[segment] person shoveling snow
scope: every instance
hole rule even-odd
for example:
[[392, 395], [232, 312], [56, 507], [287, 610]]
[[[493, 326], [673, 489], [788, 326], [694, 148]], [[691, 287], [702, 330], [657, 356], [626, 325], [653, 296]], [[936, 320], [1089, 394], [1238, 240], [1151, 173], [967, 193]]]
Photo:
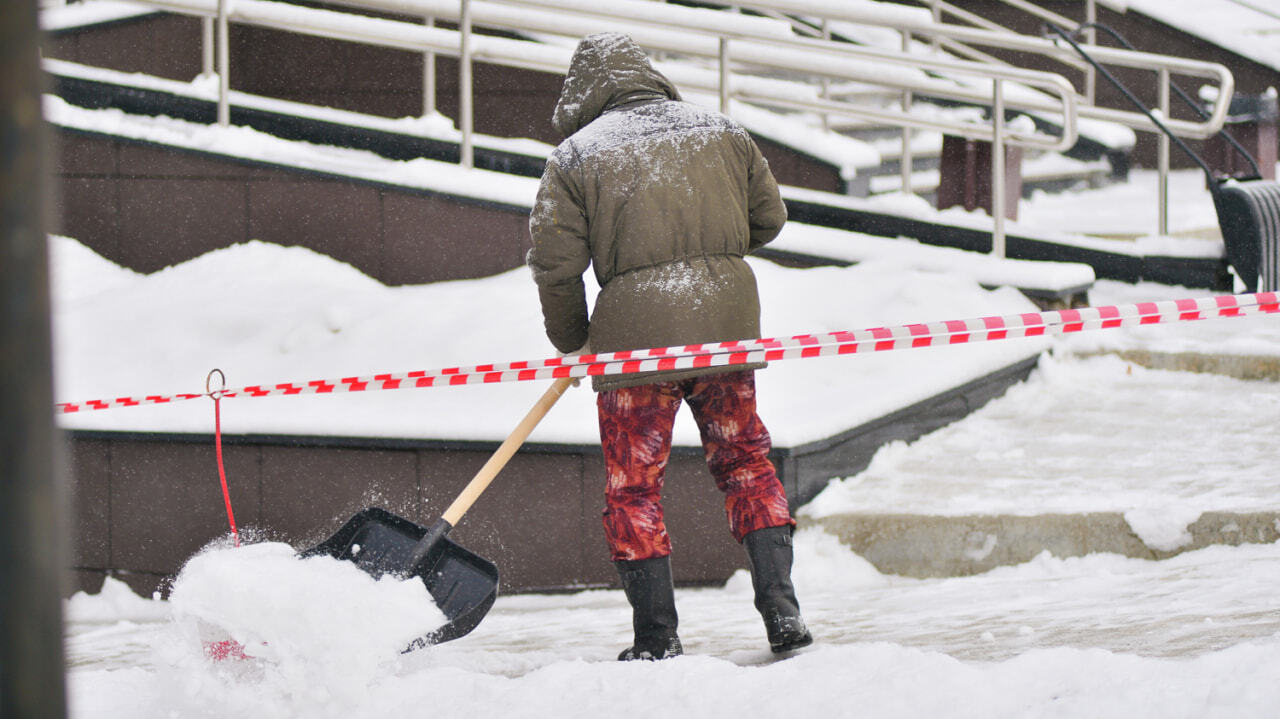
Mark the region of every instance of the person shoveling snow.
[[[642, 49], [625, 34], [605, 33], [585, 37], [574, 52], [552, 123], [565, 138], [548, 160], [529, 225], [534, 246], [527, 258], [538, 287], [548, 337], [559, 352], [607, 352], [748, 339], [760, 336], [760, 303], [756, 280], [744, 257], [776, 237], [788, 216], [775, 180], [757, 145], [743, 128], [723, 115], [684, 102], [670, 81], [654, 69]], [[772, 651], [781, 654], [812, 643], [791, 582], [793, 520], [785, 493], [768, 458], [772, 439], [756, 412], [754, 372], [759, 365], [594, 377], [607, 478], [604, 532], [633, 614], [634, 643], [618, 659], [661, 659], [682, 654], [670, 563], [671, 545], [663, 519], [662, 490], [676, 414], [682, 402], [689, 404], [701, 432], [709, 469], [723, 492], [731, 533], [748, 551], [758, 607]], [[589, 317], [582, 275], [591, 265], [601, 289]]]

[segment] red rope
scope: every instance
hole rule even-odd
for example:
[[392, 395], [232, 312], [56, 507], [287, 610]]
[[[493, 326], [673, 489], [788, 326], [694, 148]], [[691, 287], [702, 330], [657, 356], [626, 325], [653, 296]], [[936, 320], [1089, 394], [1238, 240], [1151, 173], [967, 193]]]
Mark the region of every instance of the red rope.
[[[223, 460], [220, 409], [220, 401], [225, 391], [225, 377], [220, 369], [214, 369], [209, 374], [206, 381], [206, 395], [213, 399], [215, 408], [215, 446], [218, 471], [229, 525], [236, 547], [241, 546], [232, 508]], [[244, 652], [244, 646], [232, 638], [216, 641], [204, 641], [203, 646], [207, 657], [216, 662], [231, 660], [247, 660], [252, 658]], [[211, 389], [210, 385], [214, 372], [222, 377], [222, 387], [217, 390]]]
[[[215, 391], [209, 391], [207, 395], [212, 398], [215, 404], [215, 446], [218, 471], [222, 489], [229, 526], [234, 539], [234, 543], [237, 548], [241, 545], [231, 503], [224, 465], [222, 447], [222, 438], [220, 416], [220, 400], [224, 390]], [[222, 372], [216, 369], [210, 372], [209, 380], [216, 371], [220, 376]], [[206, 389], [210, 389], [208, 379]]]

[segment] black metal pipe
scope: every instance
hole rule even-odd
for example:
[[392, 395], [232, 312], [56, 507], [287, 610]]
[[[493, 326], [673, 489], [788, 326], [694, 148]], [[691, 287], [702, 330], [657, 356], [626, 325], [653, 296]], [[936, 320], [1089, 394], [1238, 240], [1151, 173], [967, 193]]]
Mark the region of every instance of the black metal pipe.
[[1083, 49], [1077, 41], [1067, 31], [1053, 23], [1046, 23], [1046, 27], [1064, 40], [1103, 77], [1107, 80], [1147, 117], [1158, 128], [1191, 159], [1200, 167], [1205, 175], [1207, 184], [1212, 187], [1214, 180], [1212, 171], [1201, 157], [1190, 149], [1184, 141], [1170, 130], [1131, 90]]
[[[1262, 172], [1256, 160], [1224, 127], [1218, 134], [1231, 145], [1233, 149], [1251, 165], [1255, 177], [1262, 177]], [[1078, 27], [1071, 35], [1078, 36], [1084, 29], [1093, 28], [1104, 31], [1126, 50], [1138, 51], [1124, 36], [1109, 26], [1099, 23], [1089, 23]], [[1194, 100], [1178, 83], [1170, 80], [1170, 87], [1177, 96], [1202, 119], [1207, 120], [1211, 116], [1198, 101]]]
[[49, 284], [44, 195], [45, 149], [42, 121], [36, 0], [0, 0], [0, 717], [30, 719], [66, 717], [60, 579], [63, 573], [60, 486], [53, 420]]

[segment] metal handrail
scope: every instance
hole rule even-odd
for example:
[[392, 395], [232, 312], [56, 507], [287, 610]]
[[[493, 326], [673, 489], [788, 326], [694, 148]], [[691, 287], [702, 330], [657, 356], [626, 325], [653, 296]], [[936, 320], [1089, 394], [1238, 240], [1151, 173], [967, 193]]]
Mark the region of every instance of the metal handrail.
[[[925, 69], [992, 82], [1010, 82], [1050, 93], [1019, 93], [1007, 101], [1010, 110], [1062, 113], [1060, 136], [1009, 130], [1007, 143], [1053, 150], [1064, 150], [1076, 142], [1074, 92], [1064, 77], [1050, 73], [893, 52], [783, 35], [755, 18], [728, 16], [750, 22], [724, 23], [720, 12], [671, 7], [699, 14], [697, 22], [718, 25], [713, 31], [683, 26], [683, 31], [636, 13], [626, 5], [648, 5], [615, 1], [595, 9], [585, 2], [573, 9], [574, 0], [505, 0], [513, 5], [524, 6], [525, 12], [511, 15], [496, 2], [445, 0], [342, 0], [343, 4], [376, 10], [452, 19], [451, 7], [467, 6], [472, 18], [459, 31], [260, 0], [238, 0], [228, 9], [224, 0], [142, 0], [142, 4], [180, 13], [216, 18], [221, 9], [227, 20], [303, 34], [397, 48], [461, 56], [459, 36], [472, 23], [501, 27], [516, 26], [527, 31], [583, 34], [600, 29], [600, 20], [620, 17], [637, 22], [633, 38], [651, 49], [723, 62], [730, 41], [734, 58], [750, 57], [749, 65], [884, 85], [886, 64], [902, 68], [893, 77], [893, 85], [962, 102], [990, 103], [992, 90], [943, 81], [919, 71]], [[993, 129], [972, 123], [914, 117], [822, 98], [809, 85], [734, 73], [725, 88], [725, 73], [686, 66], [664, 66], [679, 85], [738, 99], [792, 109], [819, 111], [949, 132], [977, 139], [992, 139]], [[563, 74], [572, 53], [570, 48], [489, 36], [476, 36], [467, 54], [470, 59]], [[538, 12], [535, 6], [556, 7], [554, 12]], [[230, 75], [220, 61], [217, 74]]]
[[[1039, 54], [1071, 66], [1078, 66], [1079, 60], [1070, 49], [1051, 39], [1002, 31], [940, 23], [917, 12], [918, 8], [902, 6], [902, 12], [887, 12], [879, 3], [855, 0], [835, 4], [818, 0], [737, 0], [737, 4], [751, 8], [803, 15], [822, 14], [829, 19], [893, 29], [921, 37], [936, 38], [983, 47]], [[1094, 45], [1090, 51], [1102, 64], [1214, 80], [1228, 97], [1234, 92], [1234, 78], [1226, 67], [1217, 63]], [[1103, 108], [1083, 103], [1078, 109], [1081, 117], [1116, 123], [1141, 131], [1156, 133], [1163, 132], [1141, 113]], [[1170, 119], [1166, 124], [1176, 135], [1203, 140], [1217, 133], [1226, 121], [1226, 110], [1217, 106], [1209, 118], [1196, 122]]]
[[[1218, 121], [1219, 116], [1225, 120], [1226, 112], [1216, 113], [1206, 120], [1203, 131], [1188, 131], [1185, 124], [1169, 118], [1169, 92], [1173, 85], [1172, 75], [1175, 70], [1170, 67], [1145, 67], [1157, 73], [1157, 108], [1165, 119], [1163, 123], [1148, 122], [1135, 124], [1127, 120], [1137, 120], [1129, 112], [1119, 113], [1100, 108], [1097, 112], [1085, 111], [1086, 115], [1095, 114], [1102, 119], [1124, 123], [1135, 129], [1157, 134], [1157, 232], [1162, 235], [1168, 232], [1169, 199], [1170, 147], [1171, 137], [1190, 137], [1201, 139], [1218, 133], [1222, 126]], [[1097, 12], [1099, 3], [1123, 10], [1124, 6], [1102, 0], [1084, 0], [1085, 18], [1082, 24], [1024, 0], [1000, 0], [1003, 4], [1073, 33], [1082, 31], [1084, 44], [1092, 55], [1106, 54], [1106, 50], [1097, 45], [1098, 16]], [[931, 9], [936, 21], [950, 15], [979, 28], [1016, 35], [1013, 31], [943, 0], [914, 0]], [[1098, 76], [1101, 70], [1089, 62], [1080, 67], [1080, 57], [1053, 56], [1053, 59], [1083, 70], [1085, 78], [1084, 102], [1087, 107], [1095, 105]], [[953, 52], [972, 57], [976, 52], [968, 45], [950, 38], [943, 39], [935, 37], [935, 43]]]
[[[652, 50], [721, 62], [728, 42], [733, 60], [774, 70], [885, 85], [885, 64], [916, 70], [925, 69], [986, 80], [999, 79], [1039, 88], [1058, 98], [1056, 102], [1043, 96], [1022, 96], [1010, 102], [1010, 110], [1063, 112], [1073, 91], [1062, 77], [1049, 73], [1012, 68], [995, 69], [983, 63], [893, 52], [795, 36], [774, 21], [716, 11], [670, 6], [664, 9], [661, 18], [654, 16], [651, 3], [625, 0], [604, 3], [575, 0], [477, 0], [471, 3], [475, 22], [489, 26], [578, 37], [602, 29], [602, 22], [627, 21], [631, 35], [638, 43]], [[885, 122], [886, 114], [832, 101], [814, 102], [812, 93], [800, 83], [765, 83], [741, 72], [732, 77], [730, 96], [762, 104], [835, 113]], [[894, 74], [893, 86], [932, 94], [960, 102], [989, 103], [991, 91], [961, 86], [916, 72]], [[445, 17], [458, 0], [337, 0], [337, 4], [384, 11]], [[1076, 141], [1072, 130], [1049, 141], [1042, 135], [1015, 133], [1013, 143], [1050, 150], [1064, 150]], [[697, 89], [725, 94], [719, 78], [714, 85], [690, 72], [685, 72], [686, 83]], [[988, 137], [991, 132], [947, 123], [944, 128], [969, 137]], [[897, 121], [920, 122], [901, 113], [892, 115]], [[511, 14], [510, 7], [519, 7], [522, 12]], [[1064, 116], [1062, 125], [1075, 124]]]
[[[944, 0], [914, 0], [919, 4], [931, 8], [936, 21], [940, 22], [949, 15], [975, 27], [993, 31], [1017, 34], [1013, 30]], [[1000, 0], [1005, 4], [1045, 21], [1051, 22], [1074, 31], [1080, 26], [1075, 21], [1023, 0]], [[1065, 63], [1085, 73], [1085, 89], [1082, 94], [1089, 104], [1095, 101], [1096, 75], [1093, 67], [1077, 58], [1073, 58]], [[935, 43], [942, 49], [967, 56], [979, 52], [961, 42], [935, 36]], [[1085, 0], [1086, 16], [1091, 23], [1096, 16], [1096, 0]], [[1089, 29], [1088, 45], [1094, 45], [1094, 31]], [[992, 58], [996, 63], [1002, 61]]]
[[[421, 19], [410, 22], [261, 0], [138, 0], [142, 5], [205, 18], [206, 42], [216, 35], [217, 54], [205, 50], [205, 71], [219, 74], [219, 123], [229, 119], [229, 63], [227, 25], [234, 22], [320, 37], [460, 58], [459, 128], [463, 135], [461, 164], [471, 167], [471, 62], [476, 61], [560, 74], [567, 70], [573, 47], [566, 44], [532, 42], [472, 33], [472, 24], [570, 38], [624, 25], [633, 38], [645, 48], [696, 62], [656, 63], [681, 88], [719, 94], [722, 109], [729, 112], [732, 100], [822, 114], [840, 115], [908, 128], [926, 129], [993, 142], [993, 187], [1003, 187], [1003, 148], [1008, 145], [1063, 151], [1077, 142], [1076, 116], [1089, 116], [1131, 126], [1136, 122], [1122, 112], [1082, 106], [1072, 84], [1061, 75], [951, 57], [879, 49], [794, 35], [789, 26], [765, 17], [667, 5], [657, 14], [652, 3], [636, 0], [335, 0], [341, 5]], [[896, 28], [904, 34], [904, 48], [911, 35], [942, 38], [952, 42], [1037, 52], [1069, 61], [1068, 51], [1045, 39], [937, 23], [914, 12], [886, 12], [885, 7], [909, 8], [855, 0], [839, 4], [801, 0], [748, 0], [744, 6], [789, 14], [816, 14], [835, 19]], [[816, 85], [744, 73], [747, 67], [810, 78], [861, 82], [891, 88], [909, 98], [915, 93], [993, 108], [989, 123], [918, 116], [905, 103], [901, 111], [871, 108], [830, 98]], [[1230, 97], [1234, 88], [1229, 71], [1212, 64], [1109, 49], [1098, 58], [1105, 62], [1218, 79], [1220, 97]], [[1060, 115], [1057, 136], [1006, 127], [1005, 110]], [[1228, 102], [1219, 102], [1212, 117], [1203, 123], [1167, 122], [1173, 131], [1198, 136], [1223, 123]], [[1003, 192], [993, 198], [993, 249], [1003, 254]], [[434, 26], [435, 18], [458, 22], [457, 31]], [[716, 64], [717, 69], [705, 69], [696, 63]]]

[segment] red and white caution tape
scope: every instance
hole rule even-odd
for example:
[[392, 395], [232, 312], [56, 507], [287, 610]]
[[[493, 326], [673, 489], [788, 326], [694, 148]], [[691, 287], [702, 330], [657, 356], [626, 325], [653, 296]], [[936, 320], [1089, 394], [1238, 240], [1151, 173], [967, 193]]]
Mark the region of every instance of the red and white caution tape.
[[[815, 334], [593, 354], [377, 375], [250, 386], [220, 392], [221, 398], [280, 396], [356, 392], [624, 374], [709, 367], [726, 367], [784, 360], [971, 343], [1122, 327], [1240, 316], [1261, 313], [1280, 313], [1280, 300], [1275, 292], [1026, 313]], [[202, 394], [176, 394], [58, 403], [55, 411], [66, 414], [119, 407], [163, 404], [206, 396]]]

